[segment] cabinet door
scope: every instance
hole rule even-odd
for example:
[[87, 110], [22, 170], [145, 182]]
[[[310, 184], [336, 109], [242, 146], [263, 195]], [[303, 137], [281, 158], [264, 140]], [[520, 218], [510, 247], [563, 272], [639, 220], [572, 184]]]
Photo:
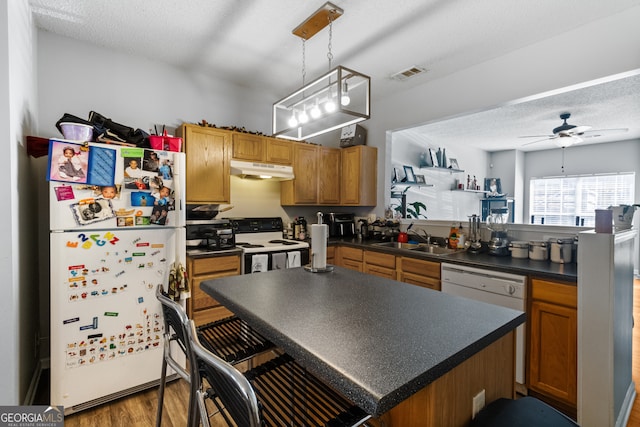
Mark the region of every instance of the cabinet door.
[[535, 300], [531, 304], [530, 317], [528, 321], [530, 329], [529, 380], [529, 386], [532, 390], [573, 405], [577, 403], [577, 309]]
[[341, 150], [341, 168], [342, 172], [341, 181], [342, 185], [341, 200], [341, 205], [358, 206], [375, 206], [377, 199], [377, 150], [375, 147], [363, 146], [353, 146]]
[[318, 200], [319, 204], [334, 205], [340, 205], [340, 200], [341, 150], [335, 148], [321, 147], [319, 150]]
[[233, 133], [233, 141], [232, 158], [237, 160], [261, 162], [265, 161], [265, 143], [264, 138], [258, 135], [239, 133]]
[[272, 138], [266, 138], [266, 156], [265, 161], [268, 163], [287, 165], [292, 165], [293, 161], [293, 143], [287, 140]]
[[294, 145], [294, 159], [293, 166], [295, 178], [289, 181], [283, 181], [281, 184], [281, 205], [310, 205], [317, 204], [318, 172], [318, 146], [309, 144], [298, 143]]
[[195, 204], [230, 203], [230, 172], [229, 168], [230, 156], [230, 136], [229, 132], [211, 128], [206, 128], [194, 125], [183, 125], [180, 129], [180, 133], [183, 137], [186, 157], [186, 202]]
[[528, 323], [530, 331], [529, 342], [528, 380], [530, 389], [544, 397], [550, 398], [562, 405], [553, 405], [562, 410], [567, 406], [569, 413], [574, 413], [577, 402], [577, 287], [575, 283], [564, 283], [535, 278], [531, 278], [531, 301]]

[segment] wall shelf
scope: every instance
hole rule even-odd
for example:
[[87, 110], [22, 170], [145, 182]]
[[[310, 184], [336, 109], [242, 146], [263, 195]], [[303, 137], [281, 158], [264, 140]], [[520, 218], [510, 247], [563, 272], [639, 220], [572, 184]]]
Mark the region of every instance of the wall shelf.
[[480, 190], [460, 189], [455, 188], [450, 191], [463, 192], [473, 193], [482, 194], [484, 195], [490, 192], [486, 191]]
[[420, 169], [437, 171], [438, 172], [462, 173], [464, 172], [464, 170], [449, 168], [444, 167], [424, 166], [420, 166]]

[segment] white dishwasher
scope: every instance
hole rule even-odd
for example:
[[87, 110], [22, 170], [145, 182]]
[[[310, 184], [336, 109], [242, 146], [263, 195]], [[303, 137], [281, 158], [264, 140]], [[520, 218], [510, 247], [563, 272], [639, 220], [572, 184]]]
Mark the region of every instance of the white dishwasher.
[[[525, 298], [526, 294], [526, 277], [518, 275], [452, 264], [441, 263], [441, 290], [445, 293], [501, 306], [526, 312]], [[516, 382], [524, 385], [525, 377], [525, 338], [524, 323], [516, 329]]]

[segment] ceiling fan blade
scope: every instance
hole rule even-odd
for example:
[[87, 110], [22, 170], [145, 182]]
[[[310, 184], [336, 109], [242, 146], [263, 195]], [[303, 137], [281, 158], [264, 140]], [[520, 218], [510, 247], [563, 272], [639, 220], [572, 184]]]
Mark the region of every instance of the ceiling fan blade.
[[551, 138], [555, 136], [553, 135], [531, 135], [527, 136], [520, 136], [517, 138]]
[[549, 141], [557, 139], [557, 137], [548, 137], [546, 138], [537, 140], [529, 142], [526, 143], [521, 146], [525, 146], [541, 142], [545, 141]]
[[612, 135], [618, 133], [624, 133], [628, 132], [629, 128], [618, 128], [616, 129], [601, 129], [591, 130], [586, 132], [582, 135], [580, 135], [584, 138], [592, 138], [601, 136], [606, 135]]

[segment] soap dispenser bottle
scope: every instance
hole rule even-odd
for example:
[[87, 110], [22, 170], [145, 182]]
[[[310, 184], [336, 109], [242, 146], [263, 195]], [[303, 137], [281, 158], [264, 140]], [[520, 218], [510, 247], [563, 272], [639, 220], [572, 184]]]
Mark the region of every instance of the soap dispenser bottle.
[[454, 223], [451, 227], [448, 242], [448, 247], [451, 249], [457, 249], [458, 245], [458, 232], [459, 234], [458, 226]]

